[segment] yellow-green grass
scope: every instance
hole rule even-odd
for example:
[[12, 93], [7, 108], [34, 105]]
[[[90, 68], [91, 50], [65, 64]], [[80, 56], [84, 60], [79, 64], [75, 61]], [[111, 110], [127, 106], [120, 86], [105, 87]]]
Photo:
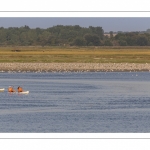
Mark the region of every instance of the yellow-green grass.
[[[33, 46], [35, 47], [30, 46], [32, 47], [0, 47], [0, 62], [49, 62], [49, 63], [53, 62], [66, 63], [74, 62], [87, 63], [150, 63], [150, 47], [99, 47], [39, 47]], [[16, 50], [20, 50], [18, 52], [14, 51]]]

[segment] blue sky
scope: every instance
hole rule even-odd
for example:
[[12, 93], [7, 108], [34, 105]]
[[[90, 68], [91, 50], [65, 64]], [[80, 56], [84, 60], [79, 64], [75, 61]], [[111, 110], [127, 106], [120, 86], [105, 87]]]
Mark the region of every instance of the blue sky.
[[113, 32], [122, 31], [145, 31], [150, 28], [150, 17], [134, 17], [136, 18], [130, 17], [87, 17], [40, 17], [42, 18], [36, 17], [0, 17], [0, 27], [8, 28], [9, 27], [20, 27], [26, 25], [27, 25], [31, 28], [35, 28], [38, 27], [42, 28], [46, 28], [58, 25], [79, 25], [82, 27], [97, 26], [101, 26], [104, 30], [104, 32], [115, 31]]

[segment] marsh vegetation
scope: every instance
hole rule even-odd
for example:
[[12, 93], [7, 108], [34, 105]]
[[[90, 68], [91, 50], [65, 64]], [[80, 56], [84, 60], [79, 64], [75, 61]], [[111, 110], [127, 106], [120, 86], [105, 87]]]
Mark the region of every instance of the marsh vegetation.
[[34, 46], [19, 46], [17, 47], [0, 47], [0, 62], [41, 62], [50, 63], [54, 62], [61, 63], [150, 63], [150, 47], [54, 47], [46, 46], [48, 47]]

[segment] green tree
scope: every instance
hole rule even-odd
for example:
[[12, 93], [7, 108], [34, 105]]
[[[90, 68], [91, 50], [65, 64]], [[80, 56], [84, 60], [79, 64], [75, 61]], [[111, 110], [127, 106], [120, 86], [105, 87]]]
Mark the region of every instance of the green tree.
[[90, 26], [89, 28], [80, 27], [79, 25], [71, 26], [67, 26], [59, 25], [44, 29], [38, 28], [32, 29], [31, 30], [29, 26], [26, 25], [19, 28], [14, 27], [6, 28], [1, 27], [0, 30], [0, 45], [22, 45], [26, 46], [31, 45], [44, 45], [42, 46], [49, 45], [61, 45], [66, 44], [71, 45], [69, 44], [84, 45], [97, 45], [95, 46], [101, 45], [101, 41], [105, 40], [104, 39], [104, 32], [102, 28], [103, 27], [94, 27]]
[[119, 45], [122, 46], [127, 46], [127, 42], [124, 40], [119, 40]]
[[139, 36], [137, 40], [137, 45], [142, 46], [147, 46], [148, 44], [148, 40], [146, 36], [142, 35], [143, 36]]
[[[90, 45], [92, 44], [92, 45], [94, 45], [94, 46], [99, 46], [100, 45], [100, 40], [99, 37], [96, 35], [87, 34], [84, 36], [84, 38], [86, 42], [86, 45], [89, 45], [90, 44]], [[90, 43], [92, 43], [90, 44]]]
[[50, 34], [48, 31], [45, 31], [41, 34], [39, 34], [38, 39], [39, 43], [43, 46], [48, 45], [50, 45], [51, 41]]
[[113, 37], [113, 31], [110, 31], [109, 33], [110, 35], [111, 40]]
[[104, 46], [113, 46], [112, 42], [108, 39], [106, 41], [105, 39]]
[[73, 43], [73, 45], [80, 46], [85, 46], [86, 45], [86, 41], [82, 38], [79, 37], [75, 39]]

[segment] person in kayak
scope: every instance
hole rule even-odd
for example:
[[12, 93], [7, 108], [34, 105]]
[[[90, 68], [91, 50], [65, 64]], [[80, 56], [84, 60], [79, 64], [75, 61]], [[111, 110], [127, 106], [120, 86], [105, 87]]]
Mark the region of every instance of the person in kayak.
[[9, 92], [14, 92], [16, 91], [12, 88], [14, 87], [9, 86], [8, 91]]
[[16, 89], [18, 89], [18, 92], [23, 92], [22, 86], [21, 88], [20, 86]]

